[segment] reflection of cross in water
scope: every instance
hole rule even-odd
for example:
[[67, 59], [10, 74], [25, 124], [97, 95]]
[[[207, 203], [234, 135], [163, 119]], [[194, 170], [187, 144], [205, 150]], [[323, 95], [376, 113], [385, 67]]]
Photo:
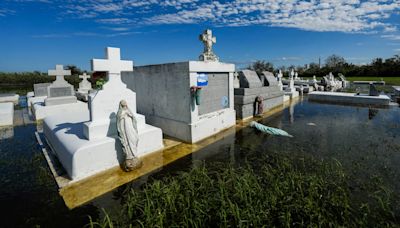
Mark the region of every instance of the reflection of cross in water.
[[69, 70], [64, 70], [63, 65], [56, 65], [56, 69], [54, 70], [48, 70], [48, 75], [51, 76], [56, 76], [56, 82], [63, 82], [65, 81], [64, 76], [68, 76], [71, 75], [71, 71]]
[[216, 37], [213, 37], [212, 35], [212, 31], [208, 29], [206, 30], [205, 30], [203, 34], [200, 35], [199, 40], [203, 42], [204, 46], [204, 53], [212, 53], [212, 45], [216, 43]]
[[84, 81], [90, 78], [90, 75], [87, 75], [85, 72], [83, 75], [79, 75], [79, 78], [84, 79], [81, 81]]

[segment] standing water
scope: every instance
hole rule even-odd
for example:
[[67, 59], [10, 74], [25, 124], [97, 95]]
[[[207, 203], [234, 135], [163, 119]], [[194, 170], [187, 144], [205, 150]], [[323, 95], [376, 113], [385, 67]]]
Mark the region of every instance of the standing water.
[[366, 107], [355, 107], [312, 103], [305, 100], [293, 105], [281, 112], [261, 121], [262, 124], [282, 129], [295, 137], [291, 138], [281, 137], [263, 134], [252, 128], [245, 128], [193, 154], [187, 156], [163, 168], [98, 198], [83, 206], [69, 211], [58, 193], [57, 187], [34, 137], [35, 125], [20, 126], [9, 129], [1, 129], [0, 144], [0, 207], [2, 219], [1, 227], [22, 227], [39, 225], [45, 227], [80, 227], [88, 223], [88, 216], [95, 220], [102, 216], [102, 207], [109, 211], [118, 211], [121, 207], [123, 195], [127, 188], [139, 188], [144, 184], [183, 172], [189, 171], [192, 167], [215, 162], [230, 163], [239, 166], [247, 162], [256, 163], [262, 161], [255, 158], [268, 154], [296, 157], [312, 157], [318, 160], [336, 159], [346, 171], [361, 178], [375, 175], [380, 177], [385, 185], [396, 191], [400, 191], [400, 107], [391, 107], [387, 109], [373, 109]]

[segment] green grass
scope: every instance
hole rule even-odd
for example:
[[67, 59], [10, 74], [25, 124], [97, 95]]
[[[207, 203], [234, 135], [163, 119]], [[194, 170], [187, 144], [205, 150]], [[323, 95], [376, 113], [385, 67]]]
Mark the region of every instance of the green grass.
[[[290, 227], [294, 226], [321, 227], [359, 227], [368, 226], [372, 227], [395, 226], [399, 224], [394, 212], [397, 205], [393, 193], [377, 176], [367, 177], [367, 181], [360, 181], [354, 176], [346, 172], [339, 162], [335, 160], [327, 161], [318, 161], [311, 158], [294, 158], [280, 154], [272, 154], [257, 158], [258, 163], [250, 162], [241, 167], [217, 163], [213, 164], [211, 168], [203, 166], [194, 168], [176, 176], [171, 176], [149, 182], [141, 189], [126, 188], [122, 209], [117, 215], [111, 216], [106, 212], [103, 219], [91, 222], [87, 227], [224, 227]], [[357, 194], [352, 190], [358, 189]]]

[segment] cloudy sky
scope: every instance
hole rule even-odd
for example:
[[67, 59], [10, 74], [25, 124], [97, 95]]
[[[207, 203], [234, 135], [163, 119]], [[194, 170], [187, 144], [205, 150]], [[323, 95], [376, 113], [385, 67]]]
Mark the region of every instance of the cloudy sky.
[[105, 46], [121, 47], [123, 59], [131, 59], [138, 65], [162, 63], [197, 59], [203, 48], [198, 36], [205, 28], [211, 28], [218, 39], [214, 49], [221, 61], [235, 63], [240, 67], [259, 59], [273, 62], [276, 66], [301, 65], [312, 62], [317, 62], [319, 57], [323, 59], [332, 54], [337, 54], [356, 64], [366, 63], [376, 57], [387, 58], [400, 53], [400, 0], [238, 0], [202, 1], [198, 0], [21, 0], [0, 0], [0, 71], [27, 71], [36, 70], [45, 71], [57, 64], [73, 64], [83, 69], [89, 70], [89, 59], [94, 58], [103, 58]]

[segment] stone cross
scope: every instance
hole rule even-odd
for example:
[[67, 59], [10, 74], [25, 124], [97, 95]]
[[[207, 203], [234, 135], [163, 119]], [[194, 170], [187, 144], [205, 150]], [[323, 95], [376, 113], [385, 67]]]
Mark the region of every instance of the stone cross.
[[290, 74], [291, 78], [292, 80], [294, 76], [295, 75], [294, 70], [295, 69], [292, 69]]
[[64, 76], [68, 76], [71, 75], [71, 71], [69, 70], [64, 70], [63, 65], [56, 65], [56, 69], [54, 70], [48, 70], [48, 75], [51, 76], [56, 76], [56, 80], [55, 83], [66, 83]]
[[92, 59], [91, 66], [92, 64], [92, 70], [94, 71], [107, 72], [108, 74], [108, 81], [112, 81], [115, 79], [113, 78], [121, 80], [121, 72], [124, 71], [132, 71], [133, 69], [133, 61], [131, 61], [121, 60], [120, 52], [120, 48], [107, 47], [106, 50], [106, 59]]
[[213, 37], [212, 32], [211, 30], [207, 29], [201, 35], [200, 33], [199, 39], [204, 45], [204, 50], [202, 54], [203, 55], [200, 55], [199, 59], [203, 61], [218, 61], [218, 57], [213, 53], [212, 48], [213, 44], [217, 43], [216, 42], [216, 37]]
[[90, 75], [87, 75], [85, 72], [83, 75], [79, 75], [79, 78], [82, 79], [84, 80], [82, 81], [87, 81], [90, 77]]

